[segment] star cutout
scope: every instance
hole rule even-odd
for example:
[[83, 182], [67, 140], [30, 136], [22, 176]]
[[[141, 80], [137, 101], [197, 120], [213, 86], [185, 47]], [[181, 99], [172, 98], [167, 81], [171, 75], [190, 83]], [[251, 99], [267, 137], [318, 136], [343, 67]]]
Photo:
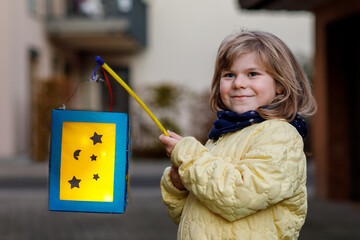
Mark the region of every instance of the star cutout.
[[91, 159], [91, 161], [96, 161], [97, 160], [97, 156], [94, 155], [94, 154], [90, 157]]
[[95, 179], [97, 181], [100, 177], [99, 178], [98, 174], [92, 174], [94, 175], [93, 179]]
[[101, 138], [103, 135], [98, 135], [95, 131], [94, 134], [91, 138], [90, 136], [90, 139], [93, 140], [93, 145], [95, 145], [97, 143], [102, 143]]
[[77, 177], [73, 176], [72, 180], [67, 181], [71, 184], [71, 189], [75, 187], [80, 188], [79, 186], [79, 182], [82, 181], [80, 179], [76, 179], [76, 178]]

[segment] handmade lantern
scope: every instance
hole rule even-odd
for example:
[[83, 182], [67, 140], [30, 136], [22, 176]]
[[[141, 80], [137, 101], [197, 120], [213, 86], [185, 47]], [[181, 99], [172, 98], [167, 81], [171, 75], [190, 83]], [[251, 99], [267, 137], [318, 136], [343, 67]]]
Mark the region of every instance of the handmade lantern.
[[55, 211], [69, 211], [92, 212], [115, 213], [123, 213], [126, 207], [127, 201], [129, 142], [129, 123], [127, 114], [111, 112], [97, 112], [62, 110], [53, 110], [52, 117], [52, 134], [50, 164], [49, 199], [49, 209]]
[[112, 100], [112, 94], [110, 85], [105, 71], [111, 74], [141, 106], [165, 135], [170, 136], [161, 124], [141, 100], [129, 87], [100, 57], [94, 58], [98, 64], [92, 76], [92, 81], [96, 81], [100, 78], [96, 74], [97, 69], [101, 67], [107, 82], [111, 99], [110, 112], [73, 111], [69, 110], [53, 110], [52, 119], [52, 128], [49, 183], [49, 210], [55, 211], [91, 212], [114, 213], [124, 213], [127, 203], [128, 177], [130, 145], [129, 134], [129, 122], [127, 114], [111, 112]]

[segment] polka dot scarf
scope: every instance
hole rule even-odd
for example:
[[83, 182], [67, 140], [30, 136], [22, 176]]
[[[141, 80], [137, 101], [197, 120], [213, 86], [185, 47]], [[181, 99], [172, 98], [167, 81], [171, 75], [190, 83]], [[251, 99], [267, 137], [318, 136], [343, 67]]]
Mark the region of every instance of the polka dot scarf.
[[[242, 129], [255, 123], [259, 123], [267, 120], [263, 118], [255, 111], [249, 111], [242, 114], [239, 114], [235, 112], [229, 111], [219, 111], [217, 113], [218, 119], [214, 121], [212, 129], [209, 134], [209, 139], [218, 140], [220, 136], [224, 134], [234, 132]], [[297, 129], [300, 134], [304, 139], [307, 133], [306, 123], [297, 113], [295, 119], [290, 123]]]

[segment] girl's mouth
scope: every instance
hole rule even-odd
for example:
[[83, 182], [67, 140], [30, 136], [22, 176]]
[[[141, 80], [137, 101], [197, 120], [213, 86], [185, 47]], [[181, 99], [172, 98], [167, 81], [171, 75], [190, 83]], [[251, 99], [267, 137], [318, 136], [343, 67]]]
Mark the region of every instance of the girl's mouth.
[[236, 99], [246, 99], [251, 97], [254, 95], [234, 95], [236, 96], [232, 96], [231, 98]]

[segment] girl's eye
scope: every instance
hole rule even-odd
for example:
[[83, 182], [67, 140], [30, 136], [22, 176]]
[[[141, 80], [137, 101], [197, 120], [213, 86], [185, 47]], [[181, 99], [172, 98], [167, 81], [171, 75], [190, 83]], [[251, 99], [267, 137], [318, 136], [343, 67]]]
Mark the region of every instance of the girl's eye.
[[225, 78], [233, 78], [236, 76], [234, 74], [230, 73], [226, 73], [222, 76]]
[[259, 74], [255, 72], [251, 72], [247, 75], [250, 77], [254, 77], [258, 75]]

